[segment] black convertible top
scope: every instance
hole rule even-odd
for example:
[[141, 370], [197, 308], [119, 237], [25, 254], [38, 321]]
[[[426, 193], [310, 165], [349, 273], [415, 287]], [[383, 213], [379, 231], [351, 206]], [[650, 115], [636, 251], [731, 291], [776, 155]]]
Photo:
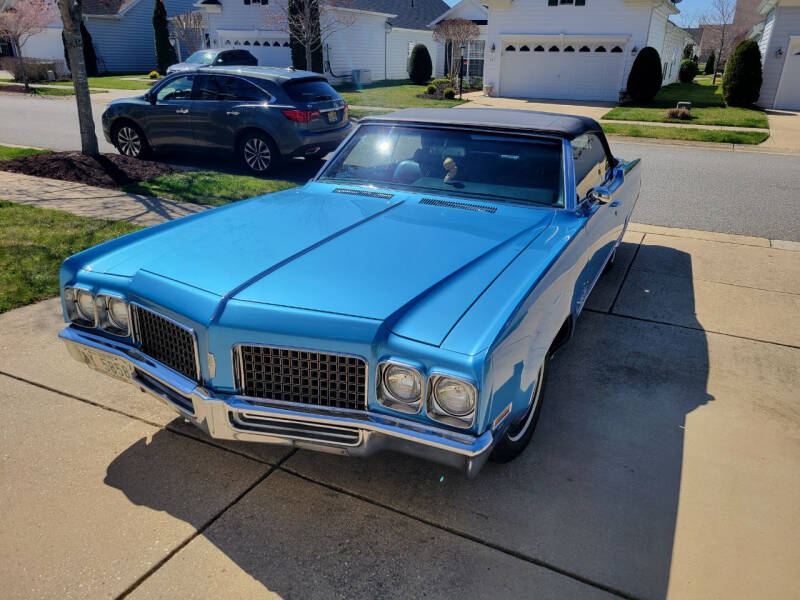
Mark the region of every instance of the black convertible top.
[[399, 122], [450, 125], [461, 125], [471, 127], [500, 128], [527, 132], [550, 133], [571, 139], [587, 132], [598, 133], [604, 138], [600, 125], [594, 120], [586, 117], [513, 109], [475, 108], [410, 108], [383, 115], [365, 117], [361, 122]]

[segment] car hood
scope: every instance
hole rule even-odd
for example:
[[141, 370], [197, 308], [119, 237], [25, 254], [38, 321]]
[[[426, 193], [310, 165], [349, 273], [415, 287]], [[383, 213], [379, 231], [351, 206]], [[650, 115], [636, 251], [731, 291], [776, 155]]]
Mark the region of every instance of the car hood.
[[395, 333], [439, 346], [458, 319], [513, 259], [549, 224], [553, 210], [511, 206], [492, 206], [493, 213], [469, 209], [470, 202], [450, 202], [451, 206], [432, 204], [413, 194], [388, 192], [377, 198], [335, 189], [326, 184], [313, 183], [301, 188], [253, 199], [177, 223], [103, 255], [92, 263], [91, 270], [132, 277], [140, 270], [205, 290], [220, 297], [222, 304], [229, 299], [307, 309], [384, 321]]

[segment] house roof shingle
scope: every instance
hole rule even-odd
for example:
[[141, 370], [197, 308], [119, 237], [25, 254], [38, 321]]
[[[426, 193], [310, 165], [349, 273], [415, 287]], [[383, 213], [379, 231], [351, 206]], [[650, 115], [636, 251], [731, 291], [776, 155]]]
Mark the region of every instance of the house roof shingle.
[[395, 27], [413, 29], [427, 29], [427, 25], [450, 8], [443, 0], [342, 0], [338, 1], [333, 0], [331, 4], [354, 9], [392, 14], [396, 14], [396, 17], [389, 19], [390, 23]]

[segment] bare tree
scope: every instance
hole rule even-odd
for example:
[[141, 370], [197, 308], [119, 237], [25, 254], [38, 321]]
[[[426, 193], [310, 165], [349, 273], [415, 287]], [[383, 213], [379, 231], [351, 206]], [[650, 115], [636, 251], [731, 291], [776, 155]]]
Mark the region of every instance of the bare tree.
[[474, 22], [464, 19], [448, 19], [439, 22], [434, 26], [433, 33], [433, 39], [437, 42], [445, 44], [451, 43], [450, 70], [450, 75], [455, 75], [456, 53], [456, 49], [478, 38], [480, 34], [479, 28]]
[[92, 112], [91, 102], [80, 26], [83, 17], [81, 0], [57, 0], [63, 25], [64, 40], [69, 58], [71, 73], [75, 92], [81, 140], [81, 149], [83, 154], [95, 156], [99, 153], [98, 144]]
[[207, 27], [207, 20], [204, 13], [200, 11], [191, 11], [170, 17], [170, 21], [174, 34], [177, 39], [186, 50], [187, 56], [204, 47], [205, 39], [205, 31]]
[[57, 19], [58, 15], [55, 5], [51, 0], [19, 0], [0, 14], [0, 38], [6, 38], [11, 44], [18, 59], [19, 66], [26, 92], [30, 91], [29, 80], [22, 52], [22, 48], [31, 37], [42, 32]]
[[335, 33], [353, 25], [356, 17], [350, 10], [351, 3], [347, 0], [288, 0], [284, 2], [276, 2], [278, 10], [270, 10], [267, 16], [267, 21], [271, 27], [289, 34], [290, 38], [304, 49], [307, 70], [312, 70], [312, 54], [322, 48], [327, 39]]
[[[719, 33], [719, 42], [717, 56], [720, 63], [726, 46], [726, 35], [730, 33], [730, 29], [734, 19], [736, 4], [736, 0], [711, 0], [707, 12], [700, 17], [700, 23], [705, 26], [715, 28]], [[712, 86], [716, 83], [717, 70], [715, 67], [712, 79]]]

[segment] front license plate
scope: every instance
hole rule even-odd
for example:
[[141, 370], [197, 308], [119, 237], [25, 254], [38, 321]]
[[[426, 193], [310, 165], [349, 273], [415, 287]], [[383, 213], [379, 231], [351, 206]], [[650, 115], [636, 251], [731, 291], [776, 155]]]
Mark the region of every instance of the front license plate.
[[91, 368], [110, 376], [127, 381], [131, 379], [133, 375], [133, 366], [125, 360], [105, 353], [88, 348], [76, 346], [74, 348], [78, 353], [84, 362]]
[[334, 123], [338, 121], [339, 119], [338, 115], [338, 111], [330, 111], [326, 113], [327, 115], [327, 119], [329, 123]]

